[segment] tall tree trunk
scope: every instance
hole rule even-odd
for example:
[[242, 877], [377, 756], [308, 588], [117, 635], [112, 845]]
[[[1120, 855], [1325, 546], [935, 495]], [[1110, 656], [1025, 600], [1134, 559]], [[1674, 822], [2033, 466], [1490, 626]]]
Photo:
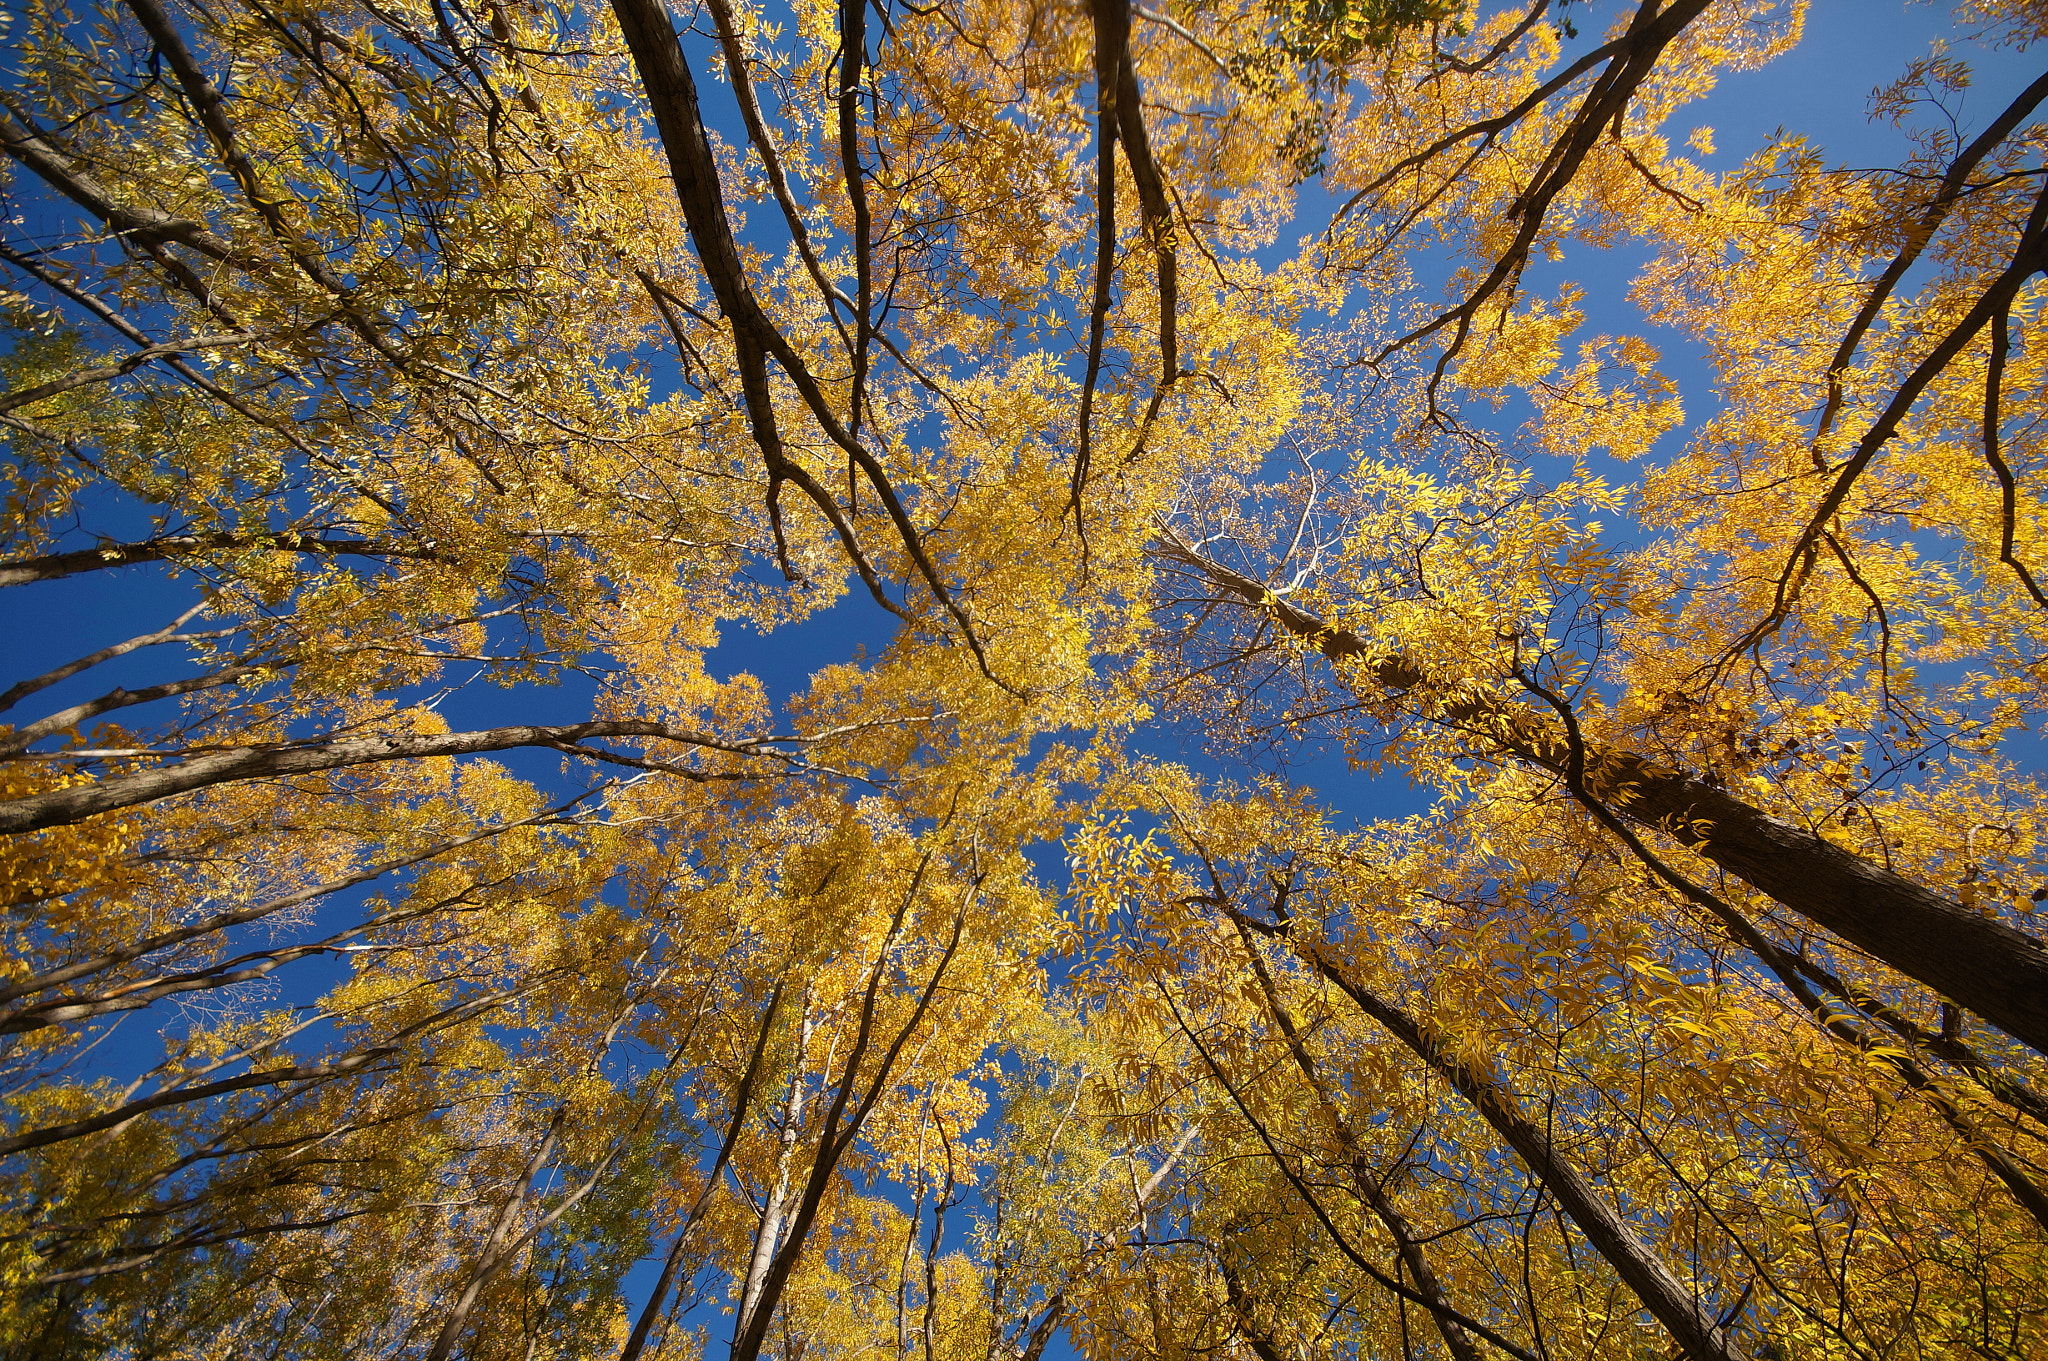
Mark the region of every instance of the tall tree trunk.
[[775, 1251], [761, 1282], [751, 1317], [736, 1335], [732, 1361], [754, 1361], [763, 1346], [770, 1320], [804, 1247], [837, 1166], [887, 1085], [900, 1051], [923, 1021], [960, 945], [968, 908], [982, 881], [976, 878], [956, 911], [949, 940], [906, 1023], [883, 1052], [865, 1092], [855, 1101], [860, 1066], [873, 1038], [877, 997], [891, 952], [904, 919], [920, 889], [931, 855], [927, 853], [891, 922], [870, 975], [854, 1040], [850, 1047], [842, 1077], [820, 1123], [818, 1148], [782, 1245]]
[[1160, 519], [1160, 549], [1248, 607], [1265, 611], [1284, 628], [1329, 658], [1355, 690], [1370, 685], [1416, 700], [1423, 717], [1493, 734], [1484, 740], [1500, 754], [1560, 775], [1580, 769], [1589, 792], [1624, 817], [1671, 836], [1729, 873], [2043, 1053], [2048, 1053], [2048, 945], [1763, 811], [1699, 779], [1623, 750], [1574, 743], [1533, 710], [1452, 690], [1437, 697], [1428, 674], [1408, 658], [1382, 655], [1364, 640], [1274, 596], [1268, 588], [1207, 558]]
[[1460, 1092], [1542, 1182], [1588, 1240], [1694, 1361], [1736, 1361], [1740, 1355], [1724, 1331], [1706, 1312], [1700, 1299], [1672, 1274], [1579, 1168], [1557, 1150], [1544, 1129], [1521, 1114], [1515, 1097], [1493, 1075], [1464, 1061], [1419, 1021], [1354, 978], [1317, 943], [1301, 940], [1225, 907], [1237, 924], [1284, 937], [1300, 959], [1337, 987]]
[[496, 1274], [500, 1253], [518, 1216], [531, 1194], [537, 1178], [552, 1153], [567, 1113], [567, 1104], [556, 1106], [544, 1134], [512, 1192], [501, 1208], [465, 1284], [427, 1355], [427, 1361], [447, 1361], [482, 1290]]
[[753, 1091], [783, 994], [784, 982], [779, 979], [769, 998], [750, 1059], [733, 1096], [731, 1114], [713, 1166], [674, 1237], [659, 1276], [620, 1355], [619, 1361], [637, 1361], [680, 1271], [683, 1253], [691, 1231], [711, 1204], [750, 1110]]
[[763, 1216], [753, 1244], [736, 1318], [735, 1337], [745, 1335], [754, 1313], [777, 1247], [790, 1194], [790, 1171], [806, 1103], [805, 1067], [809, 1043], [816, 1030], [809, 987], [802, 998], [803, 1013], [778, 1148], [774, 1186], [764, 1191]]
[[1429, 1301], [1431, 1313], [1455, 1361], [1480, 1361], [1476, 1346], [1453, 1317], [1429, 1258], [1374, 1176], [1355, 1132], [1336, 1104], [1293, 1019], [1280, 1000], [1274, 981], [1242, 921], [1237, 930], [1269, 1011], [1282, 1032], [1298, 1069], [1314, 1091], [1319, 1107], [1341, 1146], [1353, 1185], [1389, 1233], [1419, 1292]]

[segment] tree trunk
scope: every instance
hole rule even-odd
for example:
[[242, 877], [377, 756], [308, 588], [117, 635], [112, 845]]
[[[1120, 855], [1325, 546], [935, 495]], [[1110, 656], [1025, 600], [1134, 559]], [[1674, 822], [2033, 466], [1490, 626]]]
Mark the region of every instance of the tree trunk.
[[791, 1165], [807, 1099], [805, 1067], [809, 1043], [816, 1027], [808, 987], [803, 998], [803, 1012], [778, 1150], [774, 1188], [764, 1188], [763, 1217], [754, 1242], [736, 1315], [735, 1337], [744, 1335], [755, 1311], [768, 1270], [777, 1248], [790, 1192]]
[[[1555, 1149], [1547, 1132], [1521, 1114], [1514, 1096], [1492, 1075], [1465, 1062], [1413, 1017], [1352, 978], [1316, 944], [1287, 939], [1296, 953], [1455, 1087], [1521, 1158], [1623, 1281], [1695, 1361], [1735, 1361], [1739, 1356], [1722, 1328], [1709, 1317], [1697, 1295], [1674, 1276], [1581, 1171]], [[1232, 914], [1241, 923], [1259, 929], [1262, 925]]]
[[[1673, 837], [1724, 870], [2043, 1053], [2048, 1053], [2048, 945], [1746, 803], [1723, 790], [1630, 752], [1590, 746], [1576, 754], [1589, 790], [1618, 813]], [[1354, 688], [1370, 680], [1389, 691], [1422, 699], [1424, 717], [1492, 731], [1495, 752], [1561, 775], [1573, 768], [1575, 754], [1548, 723], [1530, 710], [1457, 692], [1432, 705], [1423, 694], [1431, 677], [1406, 657], [1380, 655], [1365, 641], [1281, 600], [1262, 584], [1232, 571], [1193, 549], [1161, 520], [1161, 552], [1203, 574], [1210, 582], [1248, 606], [1266, 611], [1284, 628], [1345, 668]]]
[[[659, 1276], [620, 1355], [619, 1361], [637, 1361], [680, 1271], [683, 1252], [692, 1229], [707, 1211], [720, 1184], [749, 1112], [754, 1087], [782, 997], [784, 982], [779, 979], [769, 998], [750, 1058], [732, 1098], [732, 1111], [714, 1163], [681, 1226], [677, 1230]], [[797, 1065], [801, 1071], [801, 1054]]]
[[1451, 1315], [1451, 1311], [1425, 1251], [1370, 1170], [1354, 1129], [1339, 1109], [1295, 1022], [1282, 1003], [1273, 979], [1242, 921], [1237, 930], [1269, 1011], [1283, 1035], [1298, 1069], [1314, 1091], [1319, 1107], [1342, 1148], [1354, 1187], [1386, 1228], [1410, 1274], [1414, 1277], [1454, 1361], [1479, 1361], [1478, 1349]]
[[432, 559], [443, 556], [432, 549], [398, 541], [327, 538], [295, 532], [246, 533], [221, 531], [204, 534], [171, 536], [134, 543], [107, 543], [88, 549], [0, 561], [0, 588], [63, 578], [82, 573], [138, 564], [171, 561], [208, 552], [262, 549], [276, 552], [331, 556], [345, 555], [384, 558]]
[[[743, 756], [775, 755], [774, 750], [745, 742], [727, 742], [669, 724], [641, 721], [599, 721], [573, 725], [505, 727], [458, 733], [332, 739], [289, 746], [242, 747], [205, 753], [177, 763], [0, 803], [0, 833], [23, 833], [76, 822], [95, 815], [157, 801], [174, 795], [241, 780], [274, 779], [384, 761], [473, 754], [531, 746], [557, 746], [593, 738], [645, 736]], [[698, 772], [663, 766], [663, 770], [698, 781], [753, 778], [731, 772]]]

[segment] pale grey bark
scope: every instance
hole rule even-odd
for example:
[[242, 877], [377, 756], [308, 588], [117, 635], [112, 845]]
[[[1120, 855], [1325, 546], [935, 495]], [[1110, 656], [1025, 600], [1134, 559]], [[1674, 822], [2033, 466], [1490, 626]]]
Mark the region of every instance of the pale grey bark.
[[745, 1334], [752, 1320], [770, 1266], [780, 1242], [783, 1220], [791, 1196], [790, 1179], [794, 1154], [809, 1093], [806, 1069], [809, 1044], [815, 1032], [816, 1018], [813, 1012], [811, 992], [807, 985], [802, 1002], [802, 1017], [778, 1141], [775, 1176], [772, 1188], [764, 1188], [762, 1220], [754, 1238], [736, 1316], [735, 1336]]

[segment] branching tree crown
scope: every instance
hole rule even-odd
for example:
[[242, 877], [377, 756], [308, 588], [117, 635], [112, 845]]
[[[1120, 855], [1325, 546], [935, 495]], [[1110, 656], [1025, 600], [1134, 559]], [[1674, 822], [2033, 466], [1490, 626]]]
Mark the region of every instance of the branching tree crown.
[[[536, 4], [497, 0], [23, 0], [0, 79], [8, 352], [0, 360], [0, 591], [181, 603], [79, 618], [63, 661], [0, 679], [0, 1353], [30, 1357], [1094, 1358], [2028, 1356], [2048, 1346], [2048, 977], [2040, 779], [2026, 767], [2048, 659], [2048, 523], [2042, 503], [2048, 75], [1972, 103], [1960, 45], [1881, 78], [1875, 107], [1914, 138], [1898, 168], [1846, 170], [1792, 129], [1725, 162], [1673, 116], [1813, 34], [1798, 0], [1171, 0]], [[888, 621], [874, 655], [795, 657], [795, 693], [724, 664], [720, 636], [777, 631], [836, 607]], [[1361, 823], [1293, 771], [1332, 748], [1424, 811]], [[2021, 49], [2044, 35], [2036, 5], [1970, 0], [1957, 31]], [[1634, 306], [1619, 334], [1582, 335], [1593, 287]], [[591, 705], [566, 722], [541, 687], [567, 678]]]

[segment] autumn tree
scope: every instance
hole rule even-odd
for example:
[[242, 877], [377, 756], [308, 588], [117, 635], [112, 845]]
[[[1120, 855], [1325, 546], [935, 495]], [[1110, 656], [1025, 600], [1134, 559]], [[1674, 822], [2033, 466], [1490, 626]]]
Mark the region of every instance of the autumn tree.
[[[1793, 142], [1768, 147], [1722, 178], [1671, 152], [1656, 120], [1704, 82], [1698, 55], [1751, 61], [1772, 32], [1722, 9], [1644, 6], [1599, 49], [1561, 72], [1538, 31], [1501, 16], [1483, 60], [1524, 75], [1480, 86], [1459, 60], [1389, 65], [1335, 173], [1352, 193], [1311, 263], [1386, 290], [1416, 247], [1466, 255], [1450, 306], [1381, 297], [1326, 340], [1324, 388], [1265, 485], [1194, 483], [1157, 520], [1179, 703], [1201, 703], [1227, 738], [1268, 749], [1315, 737], [1442, 791], [1430, 817], [1351, 838], [1289, 830], [1240, 848], [1234, 888], [1191, 799], [1173, 827], [1195, 869], [1179, 902], [1200, 902], [1242, 937], [1233, 969], [1285, 942], [1253, 1019], [1312, 1087], [1322, 1064], [1291, 1016], [1351, 1011], [1467, 1104], [1686, 1353], [2027, 1347], [2035, 1287], [2003, 1272], [2048, 1225], [2040, 1151], [2043, 947], [2030, 927], [2035, 790], [2000, 747], [2034, 718], [2036, 632], [2025, 483], [2008, 461], [2033, 419], [2012, 374], [2037, 273], [2038, 80], [1967, 136], [1944, 124], [1895, 175], [1839, 171]], [[1532, 262], [1627, 232], [1652, 248], [1635, 294], [1707, 357], [1722, 400], [1662, 462], [1652, 448], [1680, 424], [1679, 393], [1649, 335], [1594, 337], [1565, 359], [1576, 292], [1535, 293]], [[1801, 1281], [1788, 1253], [1747, 1246], [1717, 1267], [1699, 1255], [1743, 1243], [1759, 1177], [1843, 1188], [1842, 1156], [1871, 1195], [1828, 1192], [1817, 1242], [1873, 1224], [1902, 1250], [1869, 1280]], [[1880, 110], [1908, 120], [1966, 82], [1955, 63], [1930, 59], [1881, 94]], [[1876, 1278], [1939, 1293], [1988, 1284], [1968, 1322], [1921, 1326]], [[1212, 1005], [1186, 1024], [1188, 1040], [1254, 1130], [1259, 1116], [1227, 1063], [1200, 1054], [1201, 1024], [1234, 1024]], [[1509, 440], [1473, 424], [1464, 400], [1514, 396], [1529, 417]], [[1733, 1165], [1689, 1138], [1746, 1149], [1745, 1188], [1716, 1205], [1714, 1182]], [[1943, 1147], [1942, 1208], [1917, 1225], [1894, 1216], [1932, 1208], [1920, 1159]], [[1644, 1210], [1629, 1242], [1596, 1194], [1621, 1189]], [[1766, 1148], [1803, 1144], [1806, 1171], [1761, 1174]], [[1632, 486], [1599, 475], [1601, 450], [1644, 469]], [[1690, 69], [1635, 60], [1657, 46], [1696, 51]], [[1684, 1009], [1628, 998], [1636, 986], [1687, 991]], [[1583, 1160], [1557, 1141], [1574, 1119], [1597, 1141]], [[1319, 1158], [1342, 1167], [1345, 1125], [1333, 1119]], [[2029, 18], [1985, 14], [2016, 42], [2032, 37]], [[1960, 1258], [1922, 1248], [1958, 1222]], [[1604, 1065], [1656, 1053], [1655, 1079]], [[1804, 1130], [1788, 1145], [1762, 1133], [1790, 1116]], [[1200, 933], [1176, 907], [1160, 938]], [[1702, 1212], [1716, 1228], [1655, 1241]], [[1288, 970], [1317, 1000], [1286, 1001]], [[1616, 1156], [1657, 1175], [1633, 1187]], [[1386, 1090], [1359, 1074], [1337, 1091]], [[1774, 1010], [1774, 1040], [1748, 1029]]]
[[[19, 1355], [1041, 1357], [2022, 1355], [2040, 1343], [2048, 1226], [2048, 955], [2031, 922], [2040, 791], [2013, 745], [2035, 720], [2043, 625], [2035, 441], [2044, 167], [2039, 80], [1974, 124], [1952, 116], [1967, 68], [1937, 53], [1878, 98], [1919, 141], [1899, 169], [1849, 171], [1788, 135], [1715, 172], [1707, 133], [1675, 146], [1673, 113], [1801, 40], [1802, 5], [1783, 0], [1487, 5], [1435, 0], [740, 5], [113, 1], [21, 6], [0, 97], [9, 215], [2, 588], [56, 594], [87, 580], [139, 603], [1, 694], [0, 831], [6, 838], [0, 1346]], [[801, 623], [841, 598], [891, 631], [873, 655], [798, 657], [788, 693], [722, 662], [720, 637]], [[1325, 747], [1423, 791], [1426, 813], [1348, 824], [1291, 763]], [[1624, 240], [1646, 261], [1627, 290], [1651, 324], [1583, 340], [1580, 268]], [[2042, 36], [2028, 7], [1972, 0], [1957, 23], [2018, 46]], [[1178, 726], [1225, 766], [1184, 769], [1162, 738]], [[540, 687], [568, 679], [591, 707], [563, 722]]]

